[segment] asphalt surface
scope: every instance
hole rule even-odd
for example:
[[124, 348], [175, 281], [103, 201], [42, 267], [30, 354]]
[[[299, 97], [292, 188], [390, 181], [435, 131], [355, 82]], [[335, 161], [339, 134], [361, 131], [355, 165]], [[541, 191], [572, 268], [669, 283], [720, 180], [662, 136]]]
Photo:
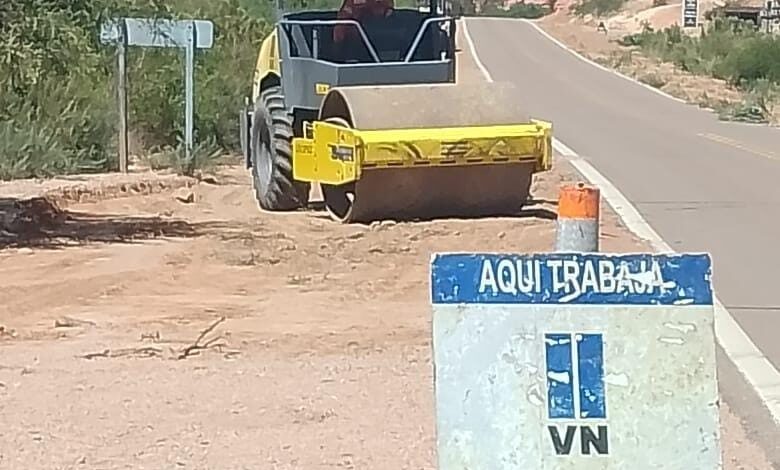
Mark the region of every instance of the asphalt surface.
[[[780, 130], [767, 127], [720, 122], [713, 113], [672, 100], [583, 61], [553, 43], [531, 25], [523, 22], [470, 19], [467, 26], [481, 61], [496, 82], [510, 81], [522, 87], [522, 102], [514, 103], [532, 116], [553, 122], [555, 136], [589, 161], [633, 203], [649, 223], [676, 251], [710, 252], [713, 258], [713, 281], [718, 295], [734, 317], [776, 368], [780, 366]], [[752, 431], [765, 445], [774, 462], [780, 462], [780, 434], [734, 368], [724, 359], [721, 374], [721, 393], [750, 425]]]

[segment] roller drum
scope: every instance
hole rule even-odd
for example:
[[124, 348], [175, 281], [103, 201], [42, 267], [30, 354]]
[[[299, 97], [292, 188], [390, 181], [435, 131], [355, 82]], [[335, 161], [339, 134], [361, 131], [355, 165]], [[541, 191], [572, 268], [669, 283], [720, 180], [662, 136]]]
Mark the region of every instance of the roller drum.
[[325, 96], [320, 109], [320, 121], [333, 116], [346, 119], [352, 127], [362, 130], [429, 128], [492, 125], [508, 125], [530, 122], [530, 117], [520, 108], [517, 88], [509, 83], [486, 83], [477, 85], [440, 84], [430, 85], [361, 86], [334, 88]]
[[[341, 186], [321, 185], [326, 206], [332, 217], [343, 222], [367, 222], [384, 219], [404, 220], [446, 217], [471, 217], [509, 215], [516, 214], [527, 203], [535, 162], [451, 166], [364, 168], [358, 182]], [[530, 122], [529, 116], [520, 110], [517, 90], [511, 84], [492, 84], [475, 85], [412, 85], [333, 88], [322, 102], [319, 119], [362, 130], [373, 130], [511, 125]]]

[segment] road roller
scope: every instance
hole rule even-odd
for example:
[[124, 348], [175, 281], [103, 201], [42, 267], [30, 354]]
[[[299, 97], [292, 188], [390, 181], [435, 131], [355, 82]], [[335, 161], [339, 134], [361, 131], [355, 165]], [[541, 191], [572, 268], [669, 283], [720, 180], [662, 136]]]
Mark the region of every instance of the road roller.
[[[459, 83], [456, 79], [456, 20], [443, 0], [431, 0], [422, 8], [392, 6], [392, 0], [342, 0], [331, 10], [308, 9], [299, 2], [276, 0], [276, 26], [262, 42], [256, 63], [252, 91], [241, 113], [241, 145], [246, 166], [252, 171], [255, 196], [261, 209], [268, 211], [290, 211], [312, 207], [312, 193], [320, 193], [322, 204], [332, 218], [343, 223], [517, 214], [528, 201], [533, 174], [552, 167], [552, 123], [530, 117], [523, 112], [520, 92], [510, 83]], [[360, 14], [359, 6], [374, 8], [372, 14]]]

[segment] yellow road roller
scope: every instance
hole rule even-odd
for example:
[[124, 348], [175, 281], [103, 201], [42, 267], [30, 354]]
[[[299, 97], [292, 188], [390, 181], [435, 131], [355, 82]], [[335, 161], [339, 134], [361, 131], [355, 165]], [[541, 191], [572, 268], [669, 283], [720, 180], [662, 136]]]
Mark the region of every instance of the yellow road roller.
[[552, 124], [525, 116], [518, 92], [510, 83], [456, 84], [456, 19], [448, 14], [442, 0], [431, 0], [426, 8], [394, 8], [373, 15], [356, 12], [358, 5], [374, 5], [388, 0], [345, 0], [340, 10], [291, 10], [277, 0], [277, 24], [260, 48], [251, 97], [241, 115], [241, 142], [246, 166], [252, 169], [254, 189], [259, 206], [267, 211], [289, 211], [308, 207], [311, 186], [318, 185], [329, 215], [344, 223], [391, 219], [400, 220], [516, 214], [528, 201], [533, 173], [550, 169], [552, 156]]

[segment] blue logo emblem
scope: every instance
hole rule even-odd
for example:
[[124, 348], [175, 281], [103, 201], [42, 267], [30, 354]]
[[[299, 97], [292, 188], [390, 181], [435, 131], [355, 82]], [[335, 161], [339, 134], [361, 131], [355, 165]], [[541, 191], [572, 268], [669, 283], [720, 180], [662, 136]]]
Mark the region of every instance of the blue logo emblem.
[[550, 420], [577, 419], [589, 420], [606, 418], [606, 404], [604, 374], [603, 334], [581, 333], [553, 333], [545, 334], [547, 401], [548, 416]]

